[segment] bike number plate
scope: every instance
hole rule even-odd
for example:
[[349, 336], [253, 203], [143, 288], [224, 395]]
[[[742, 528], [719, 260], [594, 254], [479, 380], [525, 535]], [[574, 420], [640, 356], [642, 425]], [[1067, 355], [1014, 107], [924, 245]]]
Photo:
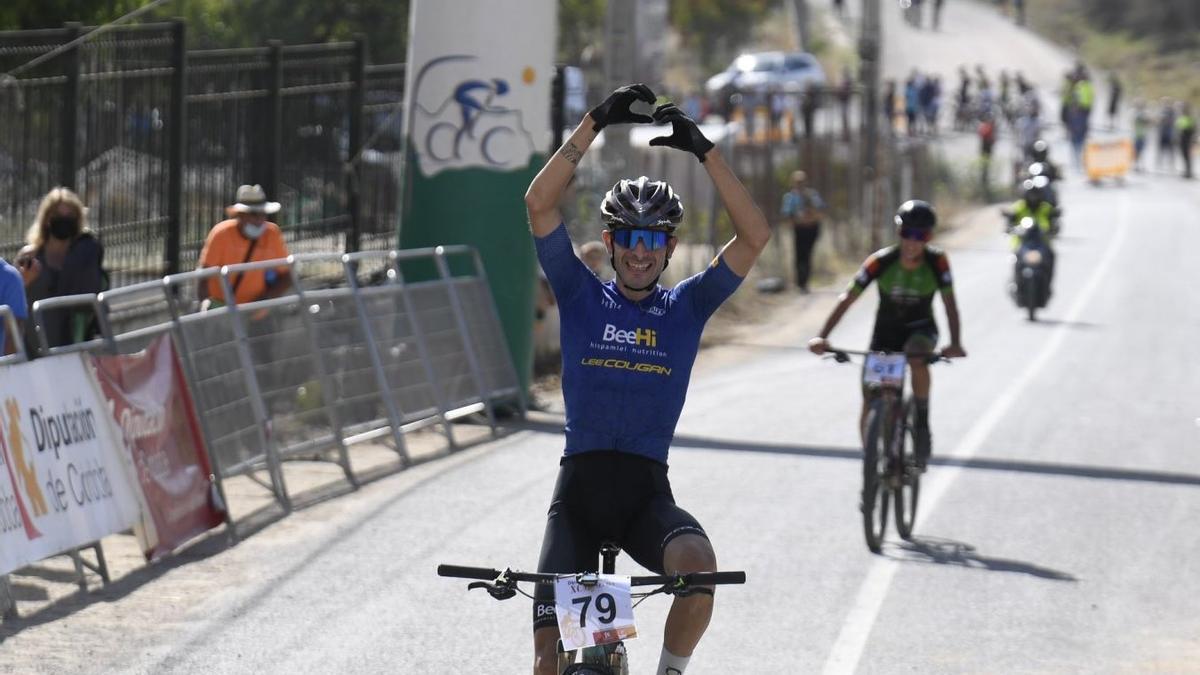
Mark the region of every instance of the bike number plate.
[[906, 356], [902, 354], [869, 354], [866, 358], [863, 378], [866, 385], [890, 385], [899, 386], [903, 385], [907, 360]]
[[578, 582], [575, 576], [559, 577], [555, 585], [556, 615], [564, 650], [572, 650], [606, 644], [637, 637], [634, 621], [629, 577], [612, 575], [599, 575], [597, 584], [585, 584]]

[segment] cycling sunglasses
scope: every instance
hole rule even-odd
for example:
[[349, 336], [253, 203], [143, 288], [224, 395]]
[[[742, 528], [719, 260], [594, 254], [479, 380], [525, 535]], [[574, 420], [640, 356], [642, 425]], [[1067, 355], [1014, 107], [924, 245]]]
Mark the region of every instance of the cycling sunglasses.
[[615, 243], [625, 249], [635, 249], [640, 241], [648, 251], [652, 251], [664, 247], [670, 235], [667, 231], [635, 228], [619, 228], [612, 230], [612, 236]]
[[919, 228], [915, 227], [902, 227], [899, 233], [900, 237], [904, 239], [925, 242], [929, 242], [932, 238], [933, 233], [932, 229]]

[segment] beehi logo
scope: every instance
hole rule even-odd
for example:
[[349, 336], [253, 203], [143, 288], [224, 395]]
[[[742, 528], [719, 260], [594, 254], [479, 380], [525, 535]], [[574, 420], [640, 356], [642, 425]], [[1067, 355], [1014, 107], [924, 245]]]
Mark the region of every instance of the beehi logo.
[[[32, 456], [26, 459], [23, 435], [20, 428], [20, 408], [15, 398], [10, 397], [5, 400], [4, 407], [7, 414], [0, 414], [3, 419], [0, 431], [0, 449], [4, 454], [4, 460], [13, 489], [15, 499], [28, 540], [37, 539], [43, 535], [36, 527], [32, 518], [44, 515], [47, 511], [46, 501], [38, 482], [36, 469]], [[33, 512], [31, 516], [22, 497], [22, 485]]]

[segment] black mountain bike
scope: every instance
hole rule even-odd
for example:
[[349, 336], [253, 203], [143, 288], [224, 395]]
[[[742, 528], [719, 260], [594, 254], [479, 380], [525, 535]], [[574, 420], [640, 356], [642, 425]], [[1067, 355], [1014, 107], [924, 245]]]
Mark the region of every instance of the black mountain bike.
[[[872, 552], [880, 554], [890, 507], [894, 501], [896, 529], [902, 538], [909, 541], [916, 516], [920, 489], [920, 471], [916, 465], [912, 446], [908, 441], [912, 434], [915, 404], [905, 391], [908, 357], [902, 352], [875, 351], [871, 352], [830, 348], [826, 350], [838, 363], [849, 363], [851, 354], [864, 358], [863, 384], [867, 391], [868, 407], [863, 438], [863, 486], [860, 506], [867, 545]], [[930, 364], [946, 360], [939, 353], [925, 357]]]
[[[622, 631], [615, 627], [620, 599], [607, 592], [594, 593], [606, 582], [604, 578], [614, 574], [615, 560], [621, 550], [614, 545], [606, 543], [601, 547], [602, 573], [586, 572], [570, 574], [529, 573], [507, 569], [503, 571], [492, 569], [440, 564], [437, 569], [438, 576], [480, 580], [468, 585], [468, 589], [482, 588], [499, 601], [509, 599], [520, 593], [532, 599], [532, 595], [517, 587], [521, 583], [543, 583], [553, 585], [561, 580], [570, 580], [581, 593], [567, 604], [580, 610], [577, 614], [572, 610], [569, 621], [578, 621], [580, 629], [609, 626], [594, 634], [596, 644], [577, 650], [564, 649], [560, 639], [558, 669], [562, 675], [629, 675]], [[629, 593], [629, 597], [637, 599], [634, 607], [647, 597], [659, 594], [686, 596], [702, 590], [703, 586], [745, 583], [745, 573], [741, 571], [723, 571], [670, 575], [636, 576], [628, 578], [630, 587], [657, 587], [650, 591]], [[558, 598], [559, 613], [566, 599]], [[578, 651], [582, 652], [579, 662], [574, 662]]]

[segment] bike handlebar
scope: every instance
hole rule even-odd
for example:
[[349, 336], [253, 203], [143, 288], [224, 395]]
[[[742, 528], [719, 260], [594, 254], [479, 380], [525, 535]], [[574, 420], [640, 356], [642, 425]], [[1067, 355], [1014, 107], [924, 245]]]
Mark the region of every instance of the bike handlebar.
[[[845, 363], [850, 361], [850, 355], [864, 356], [868, 356], [872, 354], [904, 354], [904, 352], [891, 351], [887, 350], [875, 350], [871, 351], [844, 349], [829, 346], [825, 348], [825, 353], [832, 355], [835, 360], [840, 363]], [[938, 362], [949, 362], [951, 358], [942, 355], [940, 351], [924, 356], [927, 363], [932, 364]]]
[[[631, 586], [659, 586], [678, 583], [681, 579], [686, 586], [702, 586], [726, 584], [744, 584], [747, 578], [744, 571], [720, 571], [718, 572], [700, 572], [672, 575], [631, 576], [630, 580]], [[553, 583], [562, 575], [549, 573], [533, 573], [510, 570], [501, 571], [494, 569], [442, 564], [437, 567], [438, 576], [494, 581], [504, 578], [510, 582]]]
[[493, 581], [499, 577], [502, 573], [498, 570], [492, 569], [443, 564], [438, 566], [437, 571], [438, 576]]

